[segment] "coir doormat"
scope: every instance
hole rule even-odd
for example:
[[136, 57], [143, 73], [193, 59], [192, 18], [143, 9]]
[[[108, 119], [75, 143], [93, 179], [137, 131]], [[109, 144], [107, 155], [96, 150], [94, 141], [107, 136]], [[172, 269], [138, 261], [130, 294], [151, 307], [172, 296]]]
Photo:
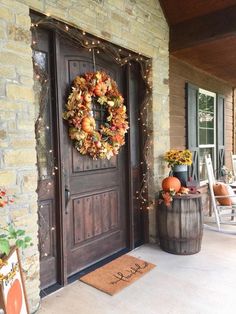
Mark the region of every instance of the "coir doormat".
[[134, 257], [129, 255], [124, 255], [111, 262], [80, 278], [80, 280], [108, 294], [113, 295], [132, 283], [156, 266], [156, 265], [150, 263], [140, 259]]

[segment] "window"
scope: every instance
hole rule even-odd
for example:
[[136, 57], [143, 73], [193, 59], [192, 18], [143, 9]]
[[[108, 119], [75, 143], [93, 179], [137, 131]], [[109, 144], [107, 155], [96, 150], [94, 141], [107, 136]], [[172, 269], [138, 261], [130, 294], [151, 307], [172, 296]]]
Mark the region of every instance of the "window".
[[198, 97], [198, 129], [199, 141], [198, 139], [199, 145], [199, 175], [200, 181], [207, 180], [207, 175], [205, 167], [205, 155], [210, 154], [214, 166], [215, 164], [216, 137], [216, 121], [215, 116], [216, 98], [216, 94], [199, 88]]
[[224, 163], [224, 97], [220, 95], [197, 87], [191, 84], [187, 84], [186, 89], [187, 95], [186, 99], [187, 103], [186, 105], [187, 111], [187, 147], [193, 152], [193, 163], [190, 169], [189, 175], [195, 180], [203, 182], [207, 180], [207, 176], [205, 166], [205, 155], [210, 153], [216, 174], [217, 178], [220, 174], [220, 170]]

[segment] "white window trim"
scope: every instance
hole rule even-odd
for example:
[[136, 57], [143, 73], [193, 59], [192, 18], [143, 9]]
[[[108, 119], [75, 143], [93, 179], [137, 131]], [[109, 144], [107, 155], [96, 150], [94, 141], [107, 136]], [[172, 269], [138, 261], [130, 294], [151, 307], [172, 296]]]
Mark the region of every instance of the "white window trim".
[[[214, 98], [214, 146], [213, 144], [205, 145], [198, 145], [199, 149], [202, 148], [208, 148], [213, 147], [214, 149], [214, 153], [213, 168], [215, 171], [216, 159], [216, 118], [217, 120], [216, 113], [216, 93], [208, 91], [208, 90], [203, 89], [199, 88], [198, 92], [212, 97]], [[200, 182], [200, 186], [203, 186], [207, 184], [208, 182], [208, 180], [203, 180], [201, 181]]]

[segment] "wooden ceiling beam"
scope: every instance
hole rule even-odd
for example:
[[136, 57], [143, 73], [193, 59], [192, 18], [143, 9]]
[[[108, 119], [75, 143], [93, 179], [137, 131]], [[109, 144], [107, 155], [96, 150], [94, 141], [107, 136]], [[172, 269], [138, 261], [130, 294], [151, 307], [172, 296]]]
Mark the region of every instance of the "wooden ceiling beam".
[[173, 52], [192, 47], [205, 43], [230, 36], [236, 35], [236, 6], [232, 6], [222, 10], [214, 12], [210, 14], [194, 18], [174, 25], [170, 27], [170, 52]]

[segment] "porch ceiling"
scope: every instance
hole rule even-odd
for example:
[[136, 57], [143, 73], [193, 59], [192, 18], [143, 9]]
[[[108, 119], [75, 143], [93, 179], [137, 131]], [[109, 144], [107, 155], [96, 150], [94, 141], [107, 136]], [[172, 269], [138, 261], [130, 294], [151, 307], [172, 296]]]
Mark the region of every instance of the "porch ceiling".
[[232, 86], [236, 86], [236, 0], [211, 0], [207, 1], [203, 0], [160, 0], [161, 5], [167, 20], [170, 26], [170, 53], [188, 63], [230, 83]]

